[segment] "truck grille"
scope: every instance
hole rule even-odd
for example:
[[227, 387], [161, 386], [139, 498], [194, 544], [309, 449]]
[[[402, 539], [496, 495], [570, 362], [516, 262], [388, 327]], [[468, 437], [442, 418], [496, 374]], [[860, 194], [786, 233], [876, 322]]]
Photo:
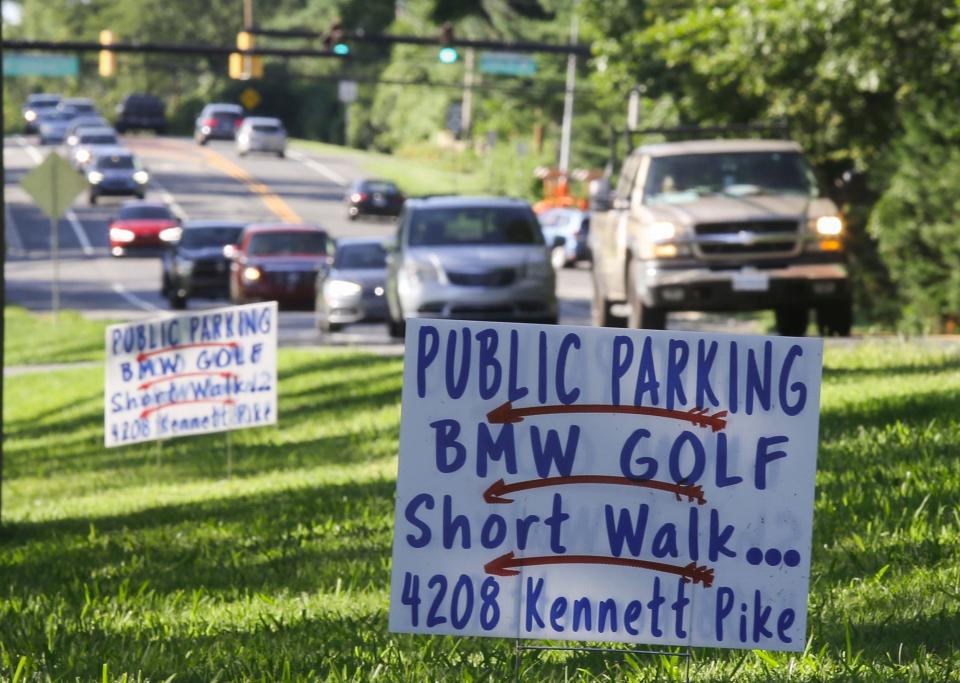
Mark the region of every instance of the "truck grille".
[[515, 280], [515, 271], [511, 268], [502, 268], [481, 272], [470, 273], [458, 272], [447, 272], [448, 279], [452, 284], [462, 286], [489, 287], [500, 287], [510, 285]]
[[700, 249], [704, 255], [713, 256], [731, 256], [761, 254], [781, 254], [791, 252], [795, 247], [795, 242], [769, 242], [758, 244], [701, 244]]
[[798, 222], [794, 220], [774, 220], [775, 221], [724, 222], [702, 223], [695, 225], [695, 231], [697, 235], [736, 235], [742, 232], [747, 232], [757, 234], [786, 233], [796, 233], [798, 228]]

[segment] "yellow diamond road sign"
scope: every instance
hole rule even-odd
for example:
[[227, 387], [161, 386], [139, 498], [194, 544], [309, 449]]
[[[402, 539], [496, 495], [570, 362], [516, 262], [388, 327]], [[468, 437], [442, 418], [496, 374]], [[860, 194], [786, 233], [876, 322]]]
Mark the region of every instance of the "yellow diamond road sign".
[[51, 219], [59, 218], [72, 203], [78, 194], [89, 187], [85, 178], [71, 167], [69, 163], [52, 151], [41, 163], [24, 176], [20, 183], [22, 188], [31, 196], [39, 208]]
[[248, 87], [242, 91], [239, 97], [240, 101], [246, 109], [251, 110], [255, 108], [261, 101], [261, 97], [255, 89]]

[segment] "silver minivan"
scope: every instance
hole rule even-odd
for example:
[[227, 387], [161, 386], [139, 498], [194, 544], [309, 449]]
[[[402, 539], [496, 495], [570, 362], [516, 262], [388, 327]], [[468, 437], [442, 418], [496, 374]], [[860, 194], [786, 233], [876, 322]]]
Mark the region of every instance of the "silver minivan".
[[403, 337], [407, 318], [421, 317], [547, 323], [556, 323], [558, 314], [554, 272], [538, 221], [529, 204], [521, 200], [502, 198], [433, 197], [408, 200], [398, 220], [398, 234], [387, 246], [389, 252], [386, 291], [389, 310], [388, 327], [391, 336]]
[[287, 141], [287, 134], [280, 119], [264, 117], [247, 117], [243, 122], [236, 135], [237, 150], [239, 155], [243, 156], [252, 151], [258, 151], [272, 153], [284, 158]]

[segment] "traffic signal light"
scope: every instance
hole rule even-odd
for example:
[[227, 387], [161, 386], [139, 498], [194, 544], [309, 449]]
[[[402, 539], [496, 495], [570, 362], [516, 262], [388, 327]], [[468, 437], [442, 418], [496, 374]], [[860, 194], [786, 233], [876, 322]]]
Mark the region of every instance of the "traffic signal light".
[[459, 56], [458, 51], [451, 45], [454, 41], [454, 29], [451, 23], [447, 22], [441, 28], [440, 40], [442, 47], [438, 54], [438, 58], [441, 63], [448, 64], [453, 64], [458, 60]]
[[[116, 66], [116, 55], [113, 51], [104, 49], [99, 51], [99, 62], [98, 69], [100, 77], [110, 77], [115, 74]], [[113, 35], [111, 30], [104, 30], [100, 32], [99, 41], [101, 45], [108, 46], [113, 43]]]
[[[229, 76], [234, 79], [245, 80], [263, 77], [262, 57], [258, 55], [247, 55], [239, 53], [232, 53], [229, 55], [228, 68]], [[255, 37], [251, 32], [242, 31], [237, 34], [237, 50], [248, 51], [255, 48]]]
[[323, 36], [323, 45], [325, 49], [339, 55], [350, 55], [350, 46], [344, 40], [344, 33], [341, 21], [337, 21], [332, 24], [330, 30]]

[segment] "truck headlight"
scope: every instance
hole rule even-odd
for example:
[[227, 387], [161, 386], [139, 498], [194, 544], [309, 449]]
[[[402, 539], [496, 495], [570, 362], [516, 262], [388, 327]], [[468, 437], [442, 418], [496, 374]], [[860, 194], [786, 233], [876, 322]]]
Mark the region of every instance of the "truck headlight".
[[326, 295], [334, 299], [351, 297], [359, 295], [362, 291], [362, 286], [355, 282], [344, 280], [332, 280], [326, 283], [325, 287]]
[[549, 261], [545, 258], [536, 258], [526, 262], [523, 273], [524, 276], [530, 279], [542, 279], [547, 277], [552, 270]]
[[656, 242], [669, 240], [674, 238], [677, 233], [677, 226], [673, 223], [669, 221], [656, 221], [650, 225], [649, 232], [651, 240]]
[[826, 236], [839, 236], [843, 230], [843, 221], [839, 216], [831, 215], [817, 217], [814, 222], [814, 228], [819, 235]]
[[432, 282], [440, 280], [440, 271], [436, 264], [431, 261], [408, 260], [405, 266], [408, 277], [414, 281], [423, 283], [428, 282]]
[[104, 176], [101, 172], [97, 171], [91, 171], [87, 176], [89, 182], [94, 185], [98, 184], [104, 180]]
[[149, 176], [147, 172], [143, 170], [139, 170], [133, 173], [132, 177], [134, 181], [140, 184], [145, 184], [149, 181]]
[[24, 117], [27, 122], [34, 122], [37, 118], [37, 113], [33, 110], [28, 110], [24, 113]]
[[91, 156], [90, 152], [87, 150], [81, 150], [76, 153], [76, 158], [79, 163], [84, 164], [90, 160]]
[[258, 281], [261, 277], [262, 273], [259, 267], [253, 266], [247, 266], [242, 272], [242, 276], [243, 280], [249, 282], [253, 282]]

